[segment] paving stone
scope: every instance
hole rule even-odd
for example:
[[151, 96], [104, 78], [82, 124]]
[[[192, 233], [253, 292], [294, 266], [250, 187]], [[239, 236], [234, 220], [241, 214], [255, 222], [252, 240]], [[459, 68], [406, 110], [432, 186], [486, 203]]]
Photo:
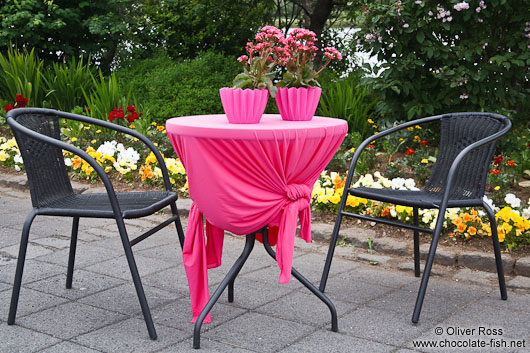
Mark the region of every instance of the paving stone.
[[339, 241], [343, 239], [347, 242], [351, 243], [358, 247], [364, 248], [368, 248], [368, 243], [367, 239], [369, 238], [373, 240], [376, 236], [376, 232], [375, 230], [357, 226], [354, 227], [346, 228], [340, 230], [338, 238]]
[[[74, 269], [84, 268], [96, 264], [100, 264], [124, 254], [123, 249], [121, 248], [108, 249], [95, 246], [93, 243], [88, 244], [84, 243], [79, 243], [76, 248], [75, 265]], [[44, 262], [67, 266], [69, 257], [69, 248], [67, 249], [60, 250], [38, 257], [38, 260]]]
[[371, 263], [373, 265], [384, 265], [388, 263], [392, 260], [392, 258], [388, 256], [375, 254], [365, 253], [367, 252], [357, 252], [356, 257], [360, 260], [367, 261]]
[[53, 250], [61, 249], [65, 249], [70, 247], [70, 237], [62, 236], [51, 236], [53, 237], [48, 237], [36, 239], [37, 240], [30, 241], [30, 246], [33, 245], [37, 245]]
[[323, 223], [312, 223], [311, 226], [311, 236], [314, 241], [322, 241], [331, 239], [331, 235], [333, 230], [334, 225], [331, 225]]
[[417, 283], [418, 279], [411, 274], [404, 274], [399, 272], [389, 271], [388, 269], [380, 267], [364, 265], [345, 273], [340, 277], [343, 279], [347, 279], [351, 283], [355, 283], [359, 282], [363, 283], [379, 285], [397, 289], [409, 284]]
[[353, 336], [385, 344], [399, 346], [405, 342], [430, 329], [436, 324], [436, 321], [429, 320], [424, 317], [417, 325], [413, 325], [410, 320], [410, 316], [376, 308], [368, 307], [362, 307], [340, 319], [342, 323], [340, 328], [341, 332], [349, 334]]
[[[24, 316], [33, 313], [67, 302], [65, 298], [58, 297], [23, 287], [21, 288], [17, 310], [17, 321]], [[5, 309], [1, 318], [3, 322], [7, 322], [8, 309], [10, 306], [12, 290], [9, 290], [0, 292], [0, 307]]]
[[[456, 252], [452, 249], [447, 249], [443, 247], [438, 246], [436, 250], [435, 259], [434, 261], [436, 264], [448, 266], [454, 266], [457, 260], [457, 256]], [[426, 261], [430, 247], [430, 243], [428, 244], [422, 244], [420, 247], [420, 259]]]
[[[191, 323], [192, 317], [191, 306], [189, 298], [182, 298], [168, 304], [160, 306], [151, 310], [154, 322], [158, 325], [159, 324], [170, 327], [173, 327], [189, 334], [193, 333], [194, 324]], [[223, 324], [249, 311], [248, 310], [237, 307], [227, 301], [225, 295], [216, 303], [211, 312], [212, 323], [202, 325], [201, 331], [204, 332], [215, 327]]]
[[[93, 272], [100, 273], [128, 280], [131, 280], [132, 278], [129, 266], [125, 256], [120, 256], [122, 257], [112, 259], [86, 267], [85, 269]], [[163, 270], [172, 266], [171, 264], [160, 260], [137, 255], [134, 256], [139, 273], [141, 277], [150, 274]]]
[[49, 347], [43, 350], [39, 351], [39, 353], [96, 353], [102, 351], [92, 349], [72, 342], [67, 341], [63, 341], [55, 345]]
[[28, 183], [26, 174], [12, 174], [2, 173], [2, 177], [0, 179], [0, 186], [10, 188], [14, 188], [20, 190], [27, 190], [28, 186]]
[[[128, 315], [135, 315], [142, 312], [132, 280], [130, 284], [126, 284], [93, 294], [78, 300], [79, 302], [112, 311], [116, 311]], [[173, 293], [164, 291], [160, 289], [143, 285], [145, 294], [150, 308], [154, 308], [167, 303], [176, 299], [176, 295]]]
[[[493, 251], [489, 254], [473, 251], [467, 251], [465, 252], [461, 252], [458, 256], [458, 265], [468, 267], [468, 268], [491, 272], [496, 272], [495, 258], [493, 252]], [[505, 274], [510, 274], [513, 270], [514, 265], [515, 261], [512, 257], [506, 254], [501, 255], [502, 258], [504, 269]]]
[[27, 287], [43, 292], [73, 300], [79, 299], [95, 293], [127, 283], [127, 281], [122, 279], [117, 278], [82, 270], [75, 270], [74, 273], [72, 287], [71, 289], [66, 289], [66, 273], [55, 276], [28, 284]]
[[[411, 257], [410, 261], [399, 263], [397, 265], [397, 269], [409, 272], [413, 274], [415, 270], [414, 267], [413, 259]], [[438, 266], [434, 264], [431, 270], [431, 275], [439, 276], [443, 276], [447, 275], [448, 269], [445, 267]], [[425, 265], [424, 263], [420, 263], [420, 273], [424, 273], [423, 272]]]
[[508, 300], [502, 300], [500, 295], [500, 291], [497, 289], [488, 294], [482, 298], [482, 302], [484, 302], [487, 307], [505, 306], [512, 310], [525, 312], [530, 314], [530, 295], [527, 290], [520, 293], [512, 291], [508, 291]]
[[188, 284], [185, 272], [184, 267], [180, 265], [181, 266], [173, 266], [168, 268], [149, 275], [142, 276], [142, 284], [154, 287], [167, 291], [174, 293], [180, 296], [185, 296], [189, 295], [189, 291]]
[[[19, 325], [46, 333], [54, 337], [65, 339], [69, 339], [122, 320], [127, 317], [116, 312], [112, 312], [76, 302], [64, 304], [20, 318], [18, 321]], [[146, 330], [145, 335], [148, 335]]]
[[407, 242], [396, 240], [392, 238], [374, 238], [373, 241], [373, 246], [376, 251], [388, 254], [403, 255], [407, 255], [412, 252], [408, 250], [410, 244]]
[[0, 227], [0, 250], [1, 252], [2, 248], [7, 247], [13, 245], [19, 244], [21, 235], [21, 232], [13, 228], [7, 227]]
[[[62, 274], [66, 277], [67, 267], [47, 263], [36, 260], [26, 260], [22, 280], [23, 285], [43, 279]], [[12, 263], [5, 266], [0, 266], [0, 281], [6, 283], [13, 284], [16, 270], [16, 263]]]
[[279, 319], [256, 313], [249, 313], [238, 317], [221, 326], [211, 329], [200, 336], [208, 337], [220, 341], [224, 343], [236, 345], [240, 347], [255, 350], [258, 345], [260, 352], [274, 352], [296, 341], [302, 337], [315, 330], [313, 327]]
[[355, 270], [348, 272], [339, 274], [339, 275], [329, 278], [327, 284], [325, 293], [333, 301], [338, 300], [358, 305], [365, 304], [372, 300], [374, 300], [395, 289], [377, 284], [362, 282], [358, 281], [355, 275]]
[[[307, 292], [308, 294], [296, 291], [280, 298], [277, 300], [257, 308], [255, 311], [271, 316], [307, 325], [311, 325], [319, 327], [324, 325], [331, 330], [331, 315], [328, 306], [314, 295]], [[351, 304], [334, 299], [333, 303], [337, 311], [339, 317], [351, 310]]]
[[[249, 350], [239, 347], [227, 344], [217, 341], [211, 339], [207, 337], [201, 337], [201, 341], [200, 352], [213, 353], [244, 353], [257, 352], [254, 350]], [[183, 353], [195, 353], [198, 351], [192, 348], [192, 340], [190, 337], [189, 339], [161, 350], [157, 353], [172, 353], [176, 352]]]
[[530, 289], [530, 278], [528, 277], [521, 276], [517, 276], [512, 279], [506, 282], [507, 287], [526, 289]]
[[169, 345], [174, 344], [185, 339], [188, 334], [173, 328], [169, 328], [155, 323], [155, 328], [158, 336], [156, 340], [151, 340], [148, 335], [144, 321], [136, 318], [131, 318], [102, 328], [72, 339], [76, 342], [90, 347], [96, 349], [107, 352], [150, 352], [157, 351]]
[[309, 353], [332, 353], [344, 351], [347, 349], [351, 352], [366, 352], [375, 353], [392, 352], [395, 350], [395, 346], [381, 344], [367, 340], [329, 331], [330, 332], [318, 331], [304, 337], [299, 341], [284, 348], [281, 352], [290, 353], [306, 352]]
[[494, 285], [493, 281], [497, 281], [497, 275], [491, 272], [475, 271], [467, 268], [463, 268], [456, 273], [452, 278], [458, 281], [466, 281], [479, 284], [486, 285]]
[[2, 326], [0, 330], [0, 347], [3, 352], [33, 352], [56, 343], [60, 342], [60, 340], [45, 334], [41, 333], [16, 325], [10, 326], [4, 323], [1, 323]]
[[179, 198], [177, 201], [177, 208], [179, 212], [179, 214], [183, 216], [187, 216], [189, 213], [191, 206], [193, 202], [191, 199], [187, 198]]
[[[29, 243], [26, 253], [26, 260], [33, 259], [45, 255], [52, 254], [54, 251], [46, 247], [33, 243]], [[17, 243], [16, 245], [14, 245], [2, 248], [1, 252], [8, 255], [10, 257], [15, 259], [18, 258], [19, 248], [20, 247]]]
[[516, 275], [530, 277], [530, 257], [525, 257], [518, 259], [515, 264], [515, 268], [514, 270]]

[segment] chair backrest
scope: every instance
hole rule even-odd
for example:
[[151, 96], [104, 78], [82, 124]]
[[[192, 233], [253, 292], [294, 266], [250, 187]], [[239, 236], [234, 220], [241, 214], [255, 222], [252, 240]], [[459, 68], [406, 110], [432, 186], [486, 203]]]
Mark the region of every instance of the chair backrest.
[[[62, 149], [51, 144], [39, 141], [30, 135], [32, 134], [21, 130], [18, 126], [12, 125], [13, 132], [23, 159], [30, 189], [33, 207], [45, 207], [48, 203], [73, 193], [71, 183], [66, 168]], [[21, 125], [39, 134], [44, 135], [59, 140], [61, 139], [59, 120], [59, 116], [48, 111], [35, 109], [31, 109], [31, 113], [24, 109], [13, 109], [8, 115]]]
[[[465, 148], [475, 142], [493, 135], [510, 126], [510, 122], [508, 118], [501, 115], [488, 113], [455, 113], [448, 114], [441, 118], [441, 135], [438, 156], [430, 177], [426, 184], [425, 190], [435, 193], [443, 192], [443, 187], [447, 180], [449, 170], [457, 155]], [[468, 153], [460, 163], [453, 180], [449, 198], [453, 200], [475, 200], [483, 198], [486, 180], [497, 142], [493, 142]]]

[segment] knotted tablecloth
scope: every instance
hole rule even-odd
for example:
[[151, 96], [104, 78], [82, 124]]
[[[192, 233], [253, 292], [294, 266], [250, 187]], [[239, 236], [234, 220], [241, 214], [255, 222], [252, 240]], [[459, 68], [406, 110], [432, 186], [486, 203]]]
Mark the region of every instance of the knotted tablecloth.
[[[338, 119], [314, 117], [312, 121], [283, 121], [279, 115], [264, 115], [259, 124], [229, 124], [224, 114], [175, 118], [167, 121], [166, 128], [168, 136], [187, 172], [189, 193], [193, 203], [190, 211], [183, 252], [183, 260], [188, 280], [194, 322], [209, 299], [207, 269], [219, 266], [221, 262], [224, 230], [241, 235], [252, 233], [267, 225], [276, 226], [271, 228], [271, 243], [276, 242], [276, 257], [280, 272], [279, 283], [288, 283], [290, 279], [297, 221], [300, 220], [300, 238], [311, 242], [310, 219], [310, 202], [313, 185], [339, 147], [347, 132], [347, 122]], [[204, 233], [203, 214], [206, 219], [206, 243]], [[209, 314], [204, 322], [210, 322]]]

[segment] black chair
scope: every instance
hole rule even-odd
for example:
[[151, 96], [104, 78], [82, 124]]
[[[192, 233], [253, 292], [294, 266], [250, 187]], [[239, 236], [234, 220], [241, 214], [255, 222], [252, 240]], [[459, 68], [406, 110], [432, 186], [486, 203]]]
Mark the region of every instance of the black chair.
[[[489, 113], [454, 113], [423, 118], [402, 124], [382, 132], [363, 141], [353, 156], [345, 184], [345, 191], [342, 196], [320, 285], [320, 291], [324, 291], [329, 273], [331, 263], [343, 216], [348, 216], [414, 230], [414, 252], [415, 276], [420, 277], [419, 231], [433, 234], [431, 243], [412, 319], [414, 323], [418, 322], [421, 309], [443, 223], [445, 212], [448, 207], [466, 207], [479, 206], [485, 209], [490, 222], [499, 283], [502, 299], [506, 300], [507, 296], [500, 250], [494, 212], [483, 200], [486, 180], [497, 141], [510, 130], [511, 122], [506, 116]], [[438, 156], [430, 177], [423, 190], [415, 191], [366, 188], [352, 188], [352, 181], [356, 164], [362, 151], [373, 141], [402, 129], [435, 121], [440, 122], [441, 134]], [[413, 207], [413, 225], [381, 218], [377, 218], [346, 212], [345, 207], [348, 195]], [[434, 230], [418, 226], [418, 208], [427, 209], [440, 209]]]
[[[156, 332], [131, 247], [170, 224], [175, 223], [181, 247], [184, 240], [184, 235], [176, 206], [177, 194], [173, 192], [163, 158], [155, 146], [143, 135], [133, 130], [112, 123], [83, 116], [46, 109], [34, 108], [20, 108], [9, 111], [6, 118], [13, 131], [23, 159], [29, 184], [33, 209], [26, 218], [23, 228], [9, 313], [8, 324], [13, 325], [15, 320], [30, 229], [32, 223], [36, 215], [62, 216], [73, 217], [73, 221], [66, 282], [66, 288], [71, 288], [73, 275], [79, 221], [79, 217], [104, 218], [115, 218], [142, 311], [151, 340], [157, 338]], [[99, 126], [133, 136], [143, 142], [157, 157], [163, 177], [166, 191], [116, 193], [109, 179], [101, 166], [86, 152], [61, 140], [60, 119], [68, 119]], [[96, 172], [106, 188], [106, 193], [94, 194], [74, 194], [64, 161], [63, 150], [69, 151], [85, 160]], [[134, 239], [129, 240], [124, 220], [148, 216], [167, 206], [171, 207], [172, 215], [169, 219]]]

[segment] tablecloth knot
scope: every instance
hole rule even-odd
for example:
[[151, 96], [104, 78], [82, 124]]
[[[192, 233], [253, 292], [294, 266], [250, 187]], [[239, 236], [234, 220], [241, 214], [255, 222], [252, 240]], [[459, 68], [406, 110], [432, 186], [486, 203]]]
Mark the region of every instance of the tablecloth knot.
[[311, 194], [312, 191], [307, 185], [303, 184], [289, 184], [287, 185], [286, 186], [286, 193], [288, 198], [292, 201], [296, 201], [299, 199], [305, 199], [310, 202]]

